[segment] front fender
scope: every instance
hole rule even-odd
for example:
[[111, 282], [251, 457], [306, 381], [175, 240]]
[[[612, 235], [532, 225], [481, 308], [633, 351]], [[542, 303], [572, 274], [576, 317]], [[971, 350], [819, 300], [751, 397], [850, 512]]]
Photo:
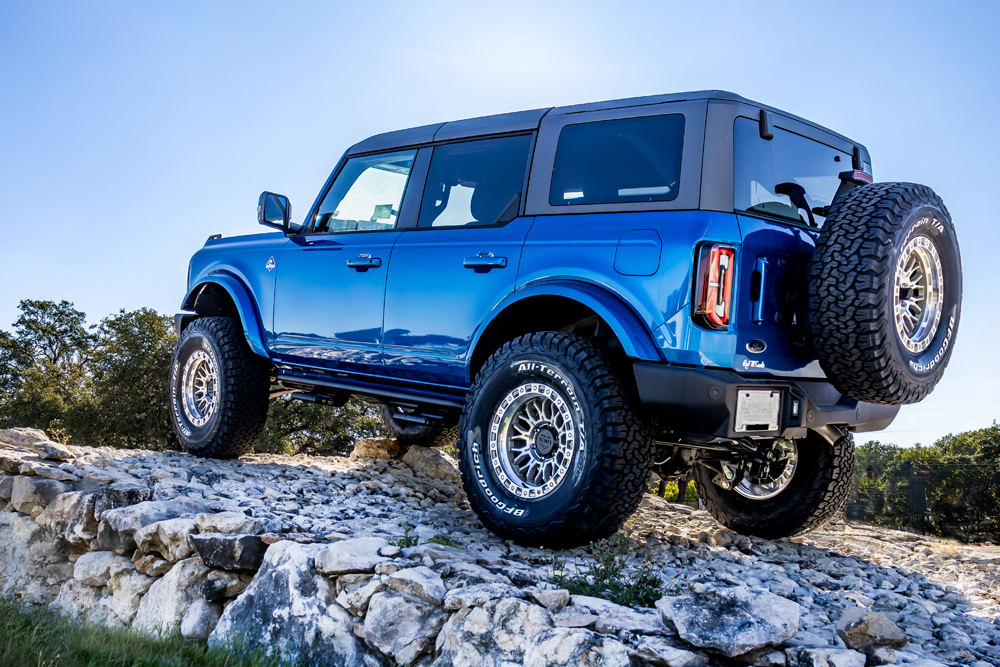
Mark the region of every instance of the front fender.
[[662, 361], [662, 357], [648, 330], [632, 309], [616, 295], [596, 285], [584, 282], [565, 280], [554, 280], [534, 284], [512, 293], [498, 304], [476, 334], [471, 349], [475, 350], [483, 333], [488, 330], [491, 323], [509, 307], [526, 299], [539, 296], [555, 296], [574, 300], [591, 309], [603, 319], [612, 329], [620, 342], [625, 353], [630, 358], [646, 361]]
[[258, 311], [247, 287], [236, 277], [226, 273], [217, 272], [206, 276], [190, 289], [183, 302], [182, 309], [191, 311], [195, 309], [197, 299], [207, 285], [214, 284], [219, 286], [226, 290], [234, 303], [242, 324], [244, 335], [250, 348], [254, 353], [267, 358], [268, 354], [263, 342], [263, 334]]

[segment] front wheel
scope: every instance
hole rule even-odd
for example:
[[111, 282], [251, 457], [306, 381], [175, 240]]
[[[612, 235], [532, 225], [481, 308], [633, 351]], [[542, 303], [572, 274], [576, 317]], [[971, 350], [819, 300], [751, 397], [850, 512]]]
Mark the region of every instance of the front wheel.
[[844, 505], [849, 494], [855, 465], [853, 437], [849, 432], [832, 442], [811, 430], [806, 438], [795, 440], [779, 439], [758, 451], [764, 463], [741, 461], [707, 461], [697, 465], [694, 477], [699, 497], [716, 520], [737, 533], [773, 539], [800, 534], [821, 528], [832, 520]]
[[489, 530], [527, 546], [541, 545], [562, 548], [581, 545], [612, 535], [640, 503], [652, 462], [651, 438], [630, 405], [627, 392], [607, 354], [587, 339], [568, 333], [546, 332], [521, 336], [494, 353], [475, 378], [460, 422], [460, 465], [464, 486], [472, 508]]
[[265, 361], [250, 351], [238, 320], [224, 317], [206, 317], [194, 321], [183, 331], [172, 359], [169, 381], [169, 403], [172, 420], [180, 444], [185, 451], [196, 456], [222, 459], [237, 458], [251, 450], [263, 431], [268, 411], [269, 385], [268, 369]]

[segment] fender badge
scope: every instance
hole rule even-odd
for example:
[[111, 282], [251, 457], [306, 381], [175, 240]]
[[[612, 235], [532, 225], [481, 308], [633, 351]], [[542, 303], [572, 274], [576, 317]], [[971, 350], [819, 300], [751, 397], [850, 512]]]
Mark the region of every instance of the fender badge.
[[765, 351], [767, 346], [765, 342], [761, 340], [757, 339], [753, 339], [746, 343], [746, 348], [750, 353], [757, 354], [761, 353]]
[[276, 265], [273, 255], [265, 264], [265, 268], [270, 272]]

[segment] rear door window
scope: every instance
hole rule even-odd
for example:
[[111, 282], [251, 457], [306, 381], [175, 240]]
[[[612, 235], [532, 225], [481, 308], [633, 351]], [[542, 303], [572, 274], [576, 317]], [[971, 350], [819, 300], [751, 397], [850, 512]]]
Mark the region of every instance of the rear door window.
[[436, 146], [430, 163], [417, 226], [421, 228], [434, 227], [484, 226], [507, 222], [516, 217], [524, 182], [532, 136], [531, 135], [486, 139]]
[[[819, 142], [777, 127], [773, 128], [773, 138], [769, 140], [761, 139], [759, 121], [741, 117], [736, 119], [734, 129], [734, 206], [737, 211], [761, 214], [809, 225], [821, 226], [825, 220], [825, 208], [831, 204], [840, 184], [839, 173], [852, 169], [852, 155]], [[866, 165], [865, 170], [870, 173], [870, 166]]]
[[566, 125], [560, 132], [555, 157], [549, 200], [552, 206], [670, 201], [678, 195], [684, 131], [684, 114], [671, 114]]

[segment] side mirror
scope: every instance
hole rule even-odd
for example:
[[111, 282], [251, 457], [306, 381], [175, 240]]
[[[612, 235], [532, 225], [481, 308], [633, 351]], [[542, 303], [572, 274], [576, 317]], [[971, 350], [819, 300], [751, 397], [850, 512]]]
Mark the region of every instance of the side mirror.
[[260, 195], [257, 210], [259, 224], [287, 231], [291, 222], [291, 206], [289, 200], [286, 196], [265, 191]]

